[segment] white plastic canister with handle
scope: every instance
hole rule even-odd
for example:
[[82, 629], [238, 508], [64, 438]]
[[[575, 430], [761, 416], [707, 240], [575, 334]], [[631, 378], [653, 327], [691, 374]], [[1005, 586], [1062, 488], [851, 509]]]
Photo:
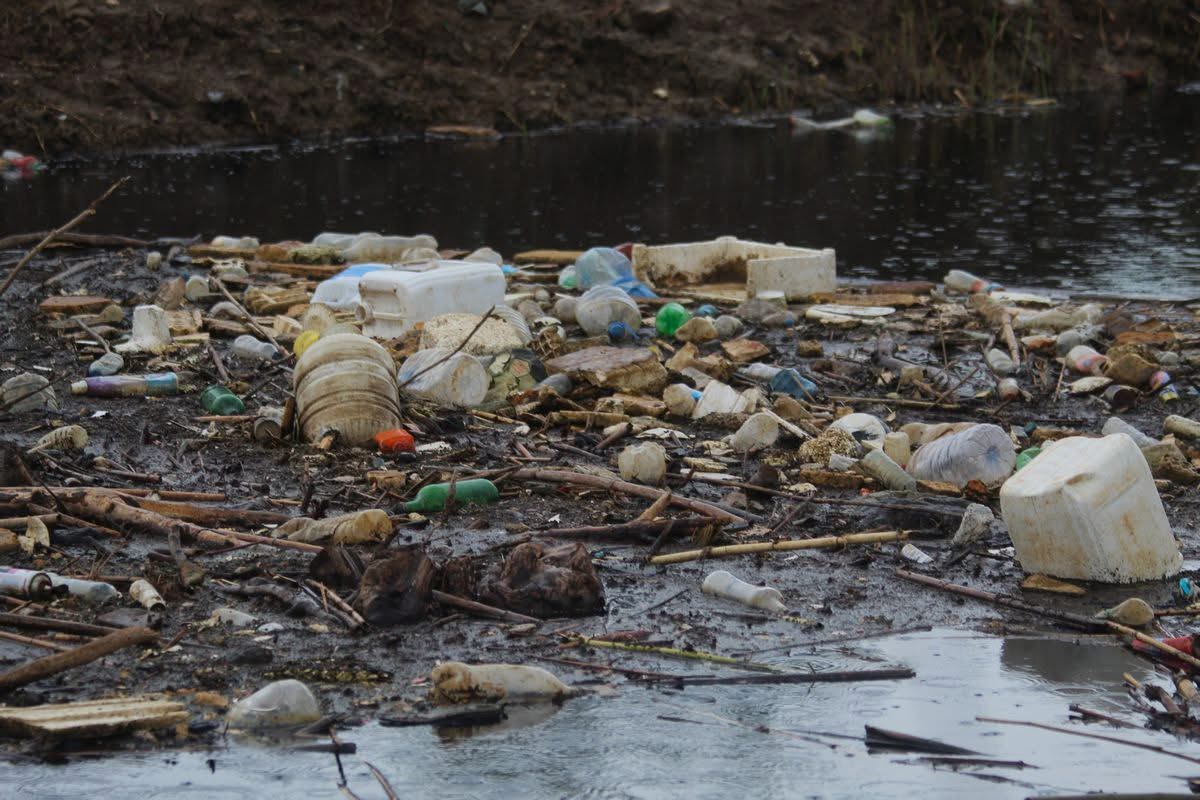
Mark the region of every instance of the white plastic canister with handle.
[[1063, 578], [1118, 583], [1160, 579], [1178, 573], [1183, 562], [1148, 466], [1139, 448], [1128, 435], [1121, 433], [1098, 438], [1072, 437], [1056, 442], [1004, 483], [1000, 493], [1001, 510], [1015, 547], [1017, 559], [1025, 571]]
[[355, 311], [357, 321], [363, 325], [363, 334], [374, 338], [389, 339], [404, 335], [416, 324], [445, 314], [458, 313], [485, 314], [491, 307], [504, 304], [506, 283], [503, 271], [494, 264], [478, 262], [436, 261], [419, 267], [379, 270], [362, 275], [359, 281], [360, 302]]

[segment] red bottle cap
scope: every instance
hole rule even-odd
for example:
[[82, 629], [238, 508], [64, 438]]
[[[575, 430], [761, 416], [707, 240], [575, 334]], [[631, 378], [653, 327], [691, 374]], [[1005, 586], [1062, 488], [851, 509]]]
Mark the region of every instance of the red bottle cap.
[[386, 453], [411, 452], [415, 450], [415, 440], [410, 433], [402, 429], [389, 429], [378, 433], [374, 436], [374, 440], [381, 452]]

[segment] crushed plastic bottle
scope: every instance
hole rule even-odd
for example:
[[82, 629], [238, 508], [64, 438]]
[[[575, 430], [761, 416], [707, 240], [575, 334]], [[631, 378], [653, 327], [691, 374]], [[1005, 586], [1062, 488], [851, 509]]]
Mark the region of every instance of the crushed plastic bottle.
[[682, 305], [672, 302], [662, 306], [657, 313], [655, 319], [655, 326], [659, 335], [665, 338], [672, 338], [680, 328], [691, 318], [691, 314]]
[[280, 357], [280, 353], [276, 347], [270, 343], [260, 340], [249, 334], [242, 334], [235, 338], [231, 348], [234, 355], [249, 360], [273, 361]]
[[294, 727], [314, 722], [322, 716], [315, 696], [307, 686], [298, 680], [286, 679], [269, 684], [233, 705], [226, 716], [226, 721], [231, 728], [246, 730], [262, 730]]
[[658, 296], [634, 276], [631, 262], [625, 254], [615, 249], [606, 247], [596, 247], [585, 251], [576, 261], [574, 265], [575, 288], [585, 290], [598, 286], [615, 286], [624, 290], [632, 297], [651, 298]]
[[635, 330], [641, 326], [641, 315], [635, 302], [624, 290], [613, 286], [599, 286], [588, 290], [579, 298], [574, 308], [575, 320], [588, 336], [606, 335], [609, 326], [615, 321]]
[[961, 487], [973, 480], [978, 480], [988, 486], [996, 486], [1012, 475], [1015, 465], [1016, 455], [1012, 440], [1004, 429], [992, 424], [980, 424], [934, 440], [919, 447], [910, 459], [907, 472], [919, 479], [950, 483]]
[[907, 472], [881, 449], [870, 449], [859, 462], [863, 470], [873, 477], [890, 490], [907, 492], [914, 491], [917, 486], [916, 479]]
[[120, 598], [122, 593], [109, 583], [64, 577], [53, 573], [45, 573], [50, 577], [53, 587], [65, 587], [68, 594], [78, 597], [90, 604], [101, 605]]
[[957, 292], [970, 294], [981, 293], [988, 293], [1004, 288], [1000, 285], [983, 279], [962, 270], [954, 269], [945, 276], [944, 281], [947, 288]]

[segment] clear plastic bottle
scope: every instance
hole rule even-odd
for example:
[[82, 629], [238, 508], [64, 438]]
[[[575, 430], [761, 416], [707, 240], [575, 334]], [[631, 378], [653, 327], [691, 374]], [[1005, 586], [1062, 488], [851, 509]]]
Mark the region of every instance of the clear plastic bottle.
[[355, 264], [367, 262], [400, 263], [417, 251], [432, 251], [435, 259], [438, 245], [436, 239], [429, 235], [422, 234], [413, 237], [396, 236], [357, 237], [341, 254], [347, 264]]
[[1013, 473], [1017, 454], [1009, 434], [997, 425], [981, 424], [934, 440], [919, 447], [909, 460], [908, 471], [914, 478], [950, 483], [961, 487], [973, 480], [979, 480], [989, 487], [1000, 484]]
[[269, 361], [274, 360], [281, 355], [276, 347], [270, 343], [260, 340], [249, 334], [242, 334], [235, 339], [232, 346], [232, 352], [239, 357], [250, 360], [260, 360]]
[[1118, 417], [1107, 418], [1102, 428], [1102, 433], [1107, 436], [1119, 433], [1123, 433], [1129, 436], [1140, 449], [1161, 443], [1158, 440], [1144, 433], [1137, 428]]
[[916, 479], [907, 472], [881, 449], [871, 449], [859, 462], [862, 469], [877, 480], [887, 488], [896, 491], [914, 491], [916, 487]]
[[753, 585], [739, 579], [727, 571], [720, 570], [710, 573], [704, 580], [701, 587], [703, 593], [736, 601], [748, 606], [776, 613], [786, 613], [787, 608], [779, 591], [771, 587]]
[[430, 348], [416, 352], [404, 361], [399, 370], [398, 375], [401, 391], [416, 397], [443, 405], [459, 408], [475, 408], [483, 402], [490, 385], [490, 376], [486, 368], [478, 358], [463, 352], [453, 353], [447, 348]]
[[641, 315], [636, 303], [623, 289], [613, 286], [597, 286], [585, 292], [579, 299], [575, 307], [576, 321], [589, 336], [605, 335], [611, 322], [621, 322], [633, 329], [639, 328], [641, 324]]
[[89, 604], [100, 605], [120, 598], [122, 593], [109, 583], [63, 577], [53, 573], [47, 573], [54, 587], [65, 587], [70, 595], [79, 597]]
[[978, 293], [987, 293], [1004, 288], [998, 284], [985, 280], [962, 270], [955, 269], [950, 271], [944, 278], [944, 282], [947, 288], [958, 292], [971, 294]]
[[119, 375], [92, 377], [71, 383], [71, 394], [101, 397], [144, 396], [162, 396], [178, 394], [180, 390], [179, 377], [175, 372], [140, 375]]
[[598, 286], [615, 286], [627, 292], [631, 297], [651, 298], [657, 295], [645, 285], [635, 278], [629, 257], [614, 248], [598, 247], [586, 251], [575, 261], [573, 274], [576, 288], [585, 290]]

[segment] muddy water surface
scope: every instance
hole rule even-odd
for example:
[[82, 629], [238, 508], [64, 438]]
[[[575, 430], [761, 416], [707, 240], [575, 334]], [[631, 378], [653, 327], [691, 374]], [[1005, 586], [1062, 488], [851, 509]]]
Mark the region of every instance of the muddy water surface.
[[[976, 716], [1035, 721], [1124, 738], [1197, 755], [1197, 748], [1164, 734], [1068, 722], [1068, 704], [1076, 703], [1142, 723], [1122, 690], [1121, 673], [1152, 678], [1146, 663], [1116, 646], [1030, 638], [1000, 638], [944, 629], [857, 644], [846, 650], [794, 655], [782, 663], [798, 669], [861, 669], [892, 665], [910, 665], [919, 677], [907, 681], [806, 686], [692, 687], [680, 693], [620, 685], [617, 697], [584, 697], [555, 710], [518, 710], [504, 726], [466, 731], [371, 726], [343, 730], [340, 738], [357, 743], [358, 755], [344, 757], [348, 786], [363, 799], [383, 796], [363, 761], [369, 761], [387, 775], [400, 796], [416, 798], [603, 798], [856, 797], [905, 798], [920, 792], [927, 798], [988, 797], [1009, 798], [1095, 791], [1185, 791], [1180, 775], [1196, 774], [1195, 764], [1111, 743], [1029, 728], [978, 722]], [[8, 768], [9, 785], [25, 798], [75, 798], [138, 787], [141, 797], [268, 798], [338, 798], [338, 772], [332, 755], [291, 752], [285, 747], [230, 743], [227, 749], [76, 760], [65, 766], [17, 764]], [[929, 761], [917, 753], [869, 752], [860, 740], [864, 723], [952, 743], [993, 759], [1026, 764], [953, 767]], [[752, 729], [767, 725], [775, 734]]]

